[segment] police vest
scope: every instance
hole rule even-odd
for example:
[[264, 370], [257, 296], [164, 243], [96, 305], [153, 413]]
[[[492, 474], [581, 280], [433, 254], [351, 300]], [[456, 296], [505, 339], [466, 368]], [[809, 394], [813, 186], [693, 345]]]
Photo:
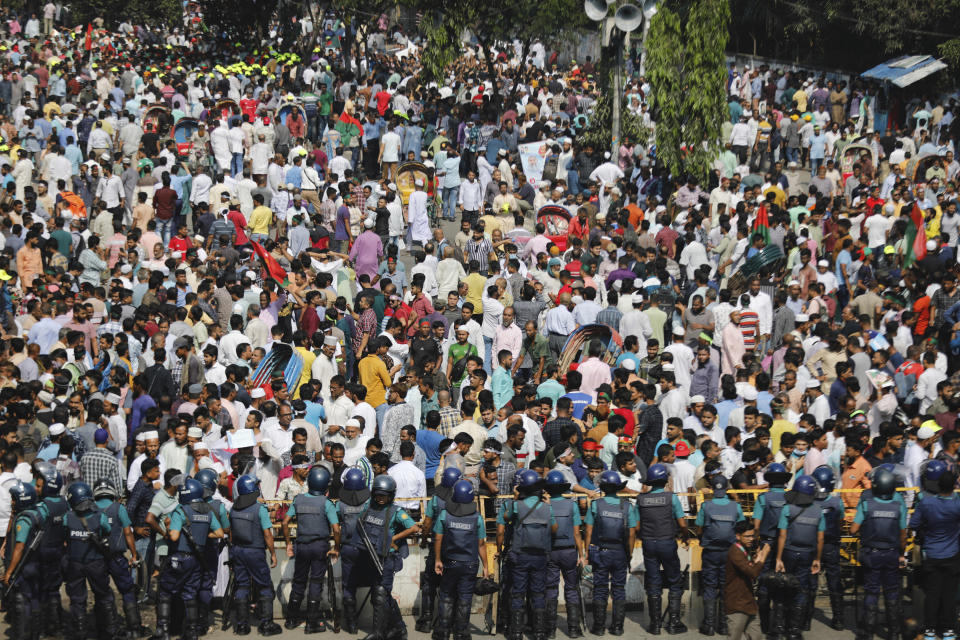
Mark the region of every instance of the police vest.
[[71, 562], [86, 563], [104, 559], [97, 541], [100, 534], [101, 512], [97, 510], [91, 511], [85, 519], [87, 523], [71, 509], [64, 517], [64, 525], [67, 535], [67, 555]]
[[735, 541], [735, 527], [739, 517], [738, 505], [732, 501], [724, 504], [711, 500], [703, 503], [701, 510], [704, 516], [704, 523], [701, 538], [701, 544], [705, 550], [727, 550]]
[[44, 552], [61, 552], [66, 538], [66, 531], [64, 528], [64, 518], [70, 509], [66, 501], [61, 498], [49, 497], [44, 499], [42, 503], [47, 511], [48, 525], [40, 546]]
[[436, 493], [432, 498], [434, 501], [434, 521], [438, 518], [440, 513], [445, 509], [445, 500]]
[[121, 521], [119, 517], [120, 503], [114, 501], [102, 511], [110, 526], [110, 533], [107, 541], [109, 549], [112, 553], [123, 553], [126, 548], [126, 542]]
[[363, 545], [357, 532], [357, 523], [360, 517], [367, 508], [367, 502], [357, 505], [349, 505], [341, 501], [338, 504], [341, 523], [341, 540], [343, 545], [351, 543], [356, 539], [358, 544], [354, 545], [362, 548]]
[[[30, 528], [29, 535], [25, 542], [25, 552], [36, 536], [42, 535], [43, 517], [34, 507], [20, 512], [14, 515], [14, 528], [18, 522], [25, 520]], [[11, 532], [4, 549], [4, 560], [5, 566], [9, 567], [12, 561], [12, 557], [15, 545], [13, 539], [15, 530]], [[26, 558], [21, 558], [21, 562], [26, 562], [31, 566], [36, 565], [39, 561], [39, 553], [30, 553]]]
[[818, 531], [821, 513], [821, 507], [815, 503], [802, 507], [795, 505], [790, 505], [787, 520], [787, 533], [784, 548], [788, 550], [799, 552], [806, 552], [815, 550], [817, 545]]
[[629, 514], [629, 504], [624, 500], [618, 498], [616, 503], [609, 503], [605, 497], [593, 502], [595, 506], [593, 527], [591, 537], [591, 543], [601, 548], [625, 548]]
[[189, 526], [189, 533], [197, 547], [198, 552], [205, 544], [210, 531], [212, 506], [206, 512], [196, 509], [190, 505], [181, 505], [180, 508], [183, 512], [186, 521], [183, 525], [178, 540], [177, 552], [191, 553], [195, 552], [191, 545], [185, 529]]
[[294, 498], [293, 504], [297, 521], [297, 542], [308, 543], [327, 539], [330, 534], [328, 521], [326, 515], [327, 498], [323, 496], [316, 496], [308, 494], [300, 494]]
[[454, 516], [447, 511], [443, 525], [443, 537], [441, 551], [441, 556], [445, 560], [467, 563], [478, 563], [478, 517], [477, 512], [467, 516]]
[[528, 553], [544, 554], [550, 551], [550, 532], [551, 510], [548, 504], [541, 502], [536, 503], [533, 507], [527, 506], [525, 502], [521, 500], [514, 503], [516, 509], [514, 531], [514, 546], [516, 550]]
[[900, 548], [900, 523], [901, 511], [900, 503], [895, 501], [883, 502], [876, 498], [871, 497], [863, 504], [864, 518], [860, 532], [861, 544], [867, 548], [885, 550]]
[[637, 499], [637, 506], [639, 510], [640, 522], [640, 536], [642, 540], [673, 540], [676, 536], [676, 524], [673, 511], [673, 492], [663, 491], [661, 492], [640, 494]]
[[554, 518], [558, 526], [557, 532], [553, 534], [552, 543], [552, 549], [558, 549], [571, 548], [576, 546], [576, 541], [574, 535], [574, 519], [573, 515], [576, 504], [573, 500], [565, 499], [551, 501], [551, 505]]
[[[366, 545], [359, 533], [359, 527], [360, 521], [373, 548], [379, 557], [384, 558], [389, 554], [392, 542], [392, 533], [390, 528], [395, 515], [400, 509], [395, 505], [391, 505], [382, 509], [368, 508], [358, 520], [358, 533], [354, 535], [351, 541], [352, 546], [366, 550]], [[406, 550], [406, 544], [400, 548]]]
[[819, 502], [825, 521], [825, 525], [824, 536], [826, 541], [835, 542], [839, 542], [842, 535], [841, 524], [844, 519], [845, 511], [844, 505], [838, 496], [830, 496]]
[[261, 506], [258, 502], [244, 509], [233, 508], [230, 513], [231, 530], [234, 545], [244, 547], [265, 548], [265, 541], [260, 519], [260, 512]]
[[773, 539], [778, 536], [778, 526], [782, 509], [786, 502], [786, 496], [784, 492], [780, 491], [769, 491], [760, 495], [759, 499], [764, 501], [764, 505], [763, 516], [759, 528], [760, 538]]

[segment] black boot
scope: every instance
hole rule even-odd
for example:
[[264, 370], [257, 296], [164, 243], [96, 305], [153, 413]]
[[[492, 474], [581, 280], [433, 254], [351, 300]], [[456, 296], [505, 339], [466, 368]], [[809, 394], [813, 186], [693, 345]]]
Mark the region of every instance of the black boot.
[[196, 601], [184, 602], [184, 617], [182, 635], [181, 633], [182, 640], [197, 640], [197, 630], [198, 610]]
[[593, 600], [592, 610], [593, 622], [589, 632], [594, 635], [600, 636], [604, 635], [607, 604], [607, 601]]
[[372, 629], [370, 633], [365, 636], [363, 640], [384, 640], [388, 618], [390, 614], [388, 607], [387, 598], [390, 596], [382, 586], [378, 585], [372, 588], [371, 600], [372, 612]]
[[162, 600], [158, 598], [156, 605], [156, 631], [150, 640], [170, 640], [169, 629], [169, 623], [171, 612], [171, 602], [168, 600]]
[[557, 600], [552, 600], [547, 602], [546, 601], [545, 618], [546, 636], [551, 640], [555, 639], [556, 635], [558, 602]]
[[899, 600], [894, 602], [888, 599], [885, 601], [886, 605], [885, 609], [887, 622], [888, 632], [887, 640], [899, 640], [902, 636], [902, 614]]
[[260, 635], [267, 636], [278, 635], [282, 633], [282, 628], [273, 619], [273, 608], [274, 594], [268, 595], [261, 595], [259, 602], [259, 620], [258, 631]]
[[651, 635], [660, 635], [662, 623], [662, 596], [659, 594], [648, 594], [648, 601], [650, 624], [648, 630]]
[[320, 614], [320, 601], [311, 599], [307, 602], [305, 634], [319, 633], [326, 631], [325, 626]]
[[522, 607], [515, 610], [511, 608], [510, 613], [510, 619], [509, 640], [523, 640], [523, 634], [524, 612]]
[[301, 624], [302, 620], [301, 610], [302, 598], [293, 598], [292, 596], [288, 602], [286, 620], [284, 626], [286, 629], [291, 630], [296, 629]]
[[11, 599], [10, 609], [11, 619], [10, 636], [12, 640], [20, 638], [29, 638], [31, 634], [31, 617], [28, 610], [28, 600], [25, 594], [18, 590]]
[[718, 601], [717, 606], [717, 621], [716, 630], [719, 635], [724, 636], [729, 635], [727, 620], [723, 604], [722, 596]]
[[811, 629], [812, 619], [814, 612], [817, 589], [814, 589], [809, 592], [803, 611], [800, 623], [802, 631], [808, 631]]
[[860, 613], [856, 633], [856, 640], [871, 640], [875, 631], [879, 615], [877, 605], [871, 606], [864, 606]]
[[758, 616], [761, 628], [761, 632], [765, 634], [770, 634], [770, 629], [769, 625], [771, 609], [771, 603], [768, 596], [762, 595], [758, 597]]
[[581, 625], [581, 612], [579, 603], [573, 603], [568, 601], [566, 604], [567, 634], [569, 638], [582, 638]]
[[806, 614], [806, 607], [794, 605], [789, 608], [789, 614], [786, 621], [787, 637], [788, 640], [802, 640], [803, 620]]
[[454, 611], [454, 601], [444, 595], [440, 597], [439, 601], [437, 604], [439, 609], [437, 618], [432, 631], [432, 640], [448, 640], [451, 631]]
[[546, 640], [547, 636], [547, 630], [545, 622], [545, 618], [546, 614], [544, 609], [534, 609], [532, 617], [533, 627], [533, 636], [534, 640]]
[[471, 602], [459, 601], [456, 602], [453, 620], [453, 634], [454, 640], [471, 640], [470, 625]]
[[349, 634], [357, 634], [357, 604], [355, 598], [344, 593], [342, 600], [342, 622], [341, 626], [344, 631]]
[[704, 598], [703, 603], [704, 612], [703, 617], [703, 621], [699, 628], [699, 634], [706, 636], [711, 636], [715, 635], [717, 604], [717, 600]]
[[101, 601], [94, 604], [94, 616], [96, 628], [95, 633], [96, 637], [102, 640], [113, 640], [117, 634], [117, 612], [112, 602], [107, 602]]
[[844, 625], [843, 619], [844, 617], [842, 595], [841, 593], [830, 593], [831, 613], [832, 618], [831, 619], [830, 626], [835, 630], [844, 630]]
[[241, 599], [237, 598], [235, 602], [235, 624], [234, 626], [236, 635], [245, 636], [251, 634], [251, 628], [249, 622], [250, 605], [247, 599]]
[[611, 624], [609, 628], [610, 635], [621, 636], [624, 634], [624, 624], [626, 612], [626, 600], [621, 600], [619, 601], [615, 600], [612, 603], [612, 615]]
[[[89, 627], [86, 610], [84, 610], [78, 615], [71, 615], [71, 620], [67, 624], [72, 626], [72, 637], [78, 640], [86, 640], [88, 636]], [[168, 635], [161, 640], [169, 640], [169, 635]], [[69, 633], [67, 637], [71, 637]]]
[[434, 610], [436, 602], [436, 591], [430, 579], [425, 572], [421, 574], [421, 595], [420, 614], [416, 621], [415, 628], [417, 632], [424, 633], [429, 632], [433, 623], [434, 614]]
[[135, 601], [124, 603], [123, 608], [126, 627], [130, 638], [137, 638], [144, 637], [150, 633], [150, 629], [142, 625], [142, 622], [137, 602]]
[[767, 640], [785, 640], [785, 608], [783, 603], [776, 599], [772, 604], [769, 623], [768, 625]]
[[669, 617], [667, 627], [668, 634], [673, 635], [681, 634], [687, 632], [687, 627], [683, 622], [681, 612], [681, 596], [672, 594], [668, 597], [668, 613]]
[[63, 611], [59, 601], [59, 592], [56, 599], [47, 602], [42, 605], [42, 613], [43, 635], [52, 637], [60, 635], [61, 630], [61, 621], [63, 618]]
[[397, 602], [388, 591], [386, 597], [388, 612], [386, 628], [384, 635], [385, 640], [407, 640], [407, 629]]

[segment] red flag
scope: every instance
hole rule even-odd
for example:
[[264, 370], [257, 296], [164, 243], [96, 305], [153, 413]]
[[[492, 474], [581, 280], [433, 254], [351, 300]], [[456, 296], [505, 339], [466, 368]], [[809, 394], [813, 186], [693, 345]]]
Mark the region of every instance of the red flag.
[[364, 129], [362, 123], [358, 120], [349, 114], [349, 113], [345, 111], [340, 115], [339, 120], [348, 124], [352, 124], [356, 126], [359, 130], [359, 136], [362, 136], [364, 133]]
[[287, 277], [287, 273], [273, 257], [256, 241], [251, 241], [255, 252], [260, 260], [264, 269], [270, 277], [283, 287], [289, 287], [289, 281]]
[[926, 237], [924, 223], [924, 213], [915, 201], [910, 214], [910, 222], [908, 223], [904, 239], [904, 267], [908, 267], [926, 256]]
[[92, 24], [88, 23], [85, 39], [84, 47], [86, 51], [90, 51], [92, 48]]

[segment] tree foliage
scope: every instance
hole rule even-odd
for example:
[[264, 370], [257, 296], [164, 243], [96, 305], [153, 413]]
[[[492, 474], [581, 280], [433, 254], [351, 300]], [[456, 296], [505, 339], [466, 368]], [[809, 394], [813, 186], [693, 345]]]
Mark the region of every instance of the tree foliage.
[[114, 28], [125, 20], [135, 24], [163, 25], [173, 27], [182, 23], [183, 15], [183, 8], [177, 0], [87, 0], [83, 2], [71, 4], [72, 18], [78, 24], [84, 24], [92, 21], [97, 18], [103, 18], [106, 28]]
[[683, 68], [683, 39], [679, 17], [670, 5], [663, 5], [652, 19], [647, 40], [647, 71], [652, 89], [652, 100], [656, 126], [657, 155], [672, 172], [679, 173], [681, 165], [680, 148], [683, 142], [683, 92], [682, 78]]
[[[597, 149], [609, 149], [612, 141], [612, 97], [615, 93], [611, 91], [603, 91], [595, 104], [593, 113], [590, 117], [589, 125], [582, 135], [582, 143], [591, 144]], [[620, 139], [634, 144], [638, 143], [645, 144], [651, 132], [643, 124], [641, 119], [627, 108], [627, 103], [625, 97], [621, 95]]]

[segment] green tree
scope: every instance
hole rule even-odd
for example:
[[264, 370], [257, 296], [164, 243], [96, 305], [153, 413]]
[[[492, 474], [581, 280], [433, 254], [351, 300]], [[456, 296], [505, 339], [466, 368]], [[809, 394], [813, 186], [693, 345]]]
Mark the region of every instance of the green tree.
[[157, 26], [163, 25], [172, 27], [182, 23], [183, 9], [180, 3], [176, 0], [88, 0], [84, 2], [71, 4], [73, 18], [77, 24], [84, 25], [98, 17], [103, 18], [106, 28], [114, 28], [125, 20], [135, 24], [147, 24]]
[[653, 89], [653, 106], [655, 110], [657, 154], [674, 175], [687, 171], [706, 182], [710, 165], [720, 148], [720, 133], [725, 111], [725, 51], [730, 15], [729, 0], [693, 0], [687, 4], [672, 0], [662, 5], [652, 20], [647, 41], [647, 69]]
[[[612, 140], [612, 91], [602, 91], [595, 105], [593, 113], [590, 117], [589, 124], [580, 141], [585, 144], [592, 144], [594, 148], [604, 150], [610, 148]], [[645, 144], [649, 137], [651, 131], [644, 126], [641, 119], [627, 108], [627, 103], [625, 97], [621, 96], [621, 117], [620, 139], [634, 144], [638, 143]]]

